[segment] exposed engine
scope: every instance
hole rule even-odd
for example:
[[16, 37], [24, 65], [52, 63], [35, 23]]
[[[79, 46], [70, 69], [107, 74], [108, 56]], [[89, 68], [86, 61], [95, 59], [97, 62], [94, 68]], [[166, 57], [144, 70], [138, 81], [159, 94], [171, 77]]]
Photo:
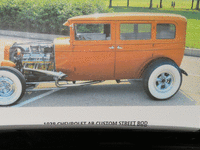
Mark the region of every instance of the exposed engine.
[[55, 69], [54, 52], [53, 43], [48, 42], [45, 43], [15, 43], [10, 49], [10, 60], [16, 64], [16, 68], [20, 71], [25, 75], [27, 79], [36, 80], [40, 80], [39, 78], [45, 77], [35, 72], [23, 72], [24, 69], [27, 68], [45, 70], [54, 71]]

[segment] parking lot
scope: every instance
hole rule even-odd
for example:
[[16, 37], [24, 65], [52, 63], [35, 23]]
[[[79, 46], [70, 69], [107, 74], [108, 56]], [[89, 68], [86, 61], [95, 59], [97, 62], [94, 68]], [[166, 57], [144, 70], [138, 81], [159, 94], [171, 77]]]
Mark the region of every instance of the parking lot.
[[[97, 84], [87, 86], [75, 87], [69, 87], [65, 89], [46, 90], [42, 91], [30, 92], [26, 92], [25, 96], [19, 101], [14, 105], [8, 107], [58, 107], [63, 106], [61, 107], [70, 106], [183, 106], [200, 105], [200, 57], [184, 56], [181, 66], [185, 71], [190, 75], [188, 76], [183, 75], [183, 82], [181, 88], [177, 94], [172, 98], [168, 100], [163, 101], [159, 101], [151, 100], [146, 94], [143, 89], [142, 81], [135, 81], [134, 84], [130, 84], [127, 82], [123, 82], [119, 84], [114, 81], [107, 81]], [[30, 41], [29, 39], [17, 38], [10, 37], [4, 36], [0, 36], [1, 43], [2, 42], [14, 40], [23, 41]], [[36, 88], [47, 87], [56, 87], [52, 84], [48, 85], [46, 84], [41, 84]], [[36, 39], [31, 41], [37, 41]], [[3, 47], [3, 44], [0, 45]]]

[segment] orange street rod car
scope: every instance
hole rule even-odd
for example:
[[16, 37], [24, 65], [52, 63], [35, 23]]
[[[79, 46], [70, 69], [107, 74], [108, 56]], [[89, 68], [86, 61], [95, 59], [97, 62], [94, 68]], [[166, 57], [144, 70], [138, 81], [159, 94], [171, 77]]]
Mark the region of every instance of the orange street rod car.
[[[21, 98], [24, 94], [27, 88], [35, 87], [39, 83], [44, 82], [55, 81], [55, 84], [59, 87], [76, 86], [90, 84], [106, 80], [115, 80], [119, 83], [121, 79], [143, 79], [144, 88], [147, 94], [152, 98], [161, 100], [171, 98], [180, 88], [182, 81], [182, 73], [187, 74], [185, 71], [179, 68], [184, 54], [185, 44], [186, 26], [187, 22], [185, 17], [179, 15], [169, 14], [145, 13], [111, 13], [109, 14], [96, 14], [74, 17], [69, 19], [63, 24], [70, 27], [70, 38], [57, 38], [51, 43], [16, 43], [6, 46], [4, 50], [4, 60], [1, 61], [0, 74], [0, 105], [8, 105], [12, 104]], [[61, 84], [61, 81], [72, 81], [72, 84]], [[76, 81], [85, 81], [79, 84]], [[87, 80], [91, 82], [84, 82]]]

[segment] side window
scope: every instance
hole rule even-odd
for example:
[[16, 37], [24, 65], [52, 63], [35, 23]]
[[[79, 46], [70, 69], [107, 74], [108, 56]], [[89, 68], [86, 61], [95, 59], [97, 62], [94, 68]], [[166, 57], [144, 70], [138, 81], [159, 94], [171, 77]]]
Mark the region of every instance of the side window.
[[121, 24], [120, 27], [120, 39], [123, 40], [146, 40], [151, 39], [151, 24]]
[[176, 30], [175, 25], [171, 24], [157, 24], [157, 28], [156, 39], [174, 39], [175, 37]]
[[110, 34], [110, 24], [75, 24], [75, 40], [109, 40], [111, 39]]

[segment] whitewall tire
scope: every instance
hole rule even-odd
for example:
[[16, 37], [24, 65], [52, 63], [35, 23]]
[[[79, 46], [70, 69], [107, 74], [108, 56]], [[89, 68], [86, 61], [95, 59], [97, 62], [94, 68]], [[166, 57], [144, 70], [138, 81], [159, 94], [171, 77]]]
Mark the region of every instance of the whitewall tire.
[[14, 68], [8, 67], [0, 67], [0, 105], [9, 105], [13, 104], [19, 100], [24, 95], [26, 87], [26, 84], [24, 76], [18, 70]]
[[180, 87], [182, 83], [182, 75], [178, 66], [173, 62], [169, 60], [158, 60], [149, 65], [145, 72], [143, 79], [143, 82], [144, 88], [146, 92], [151, 98], [159, 100], [165, 100], [170, 98], [176, 94], [180, 88]]

